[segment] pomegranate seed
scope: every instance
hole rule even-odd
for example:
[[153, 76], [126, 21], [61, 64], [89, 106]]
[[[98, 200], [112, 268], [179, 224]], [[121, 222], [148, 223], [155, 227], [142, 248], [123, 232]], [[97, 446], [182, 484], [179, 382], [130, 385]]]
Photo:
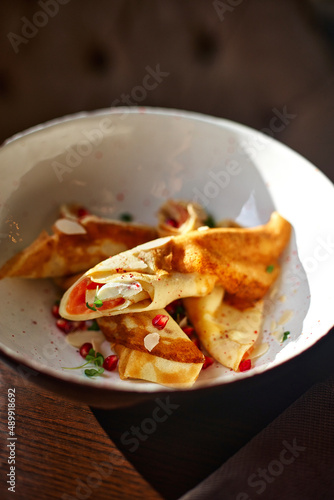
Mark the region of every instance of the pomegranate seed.
[[118, 359], [116, 355], [108, 355], [110, 356], [106, 357], [103, 363], [103, 368], [108, 371], [114, 371], [117, 365], [118, 361]]
[[76, 323], [78, 322], [72, 322], [62, 318], [58, 318], [56, 322], [56, 326], [62, 331], [66, 334], [67, 334], [75, 330], [76, 328]]
[[85, 359], [87, 355], [88, 355], [90, 350], [93, 348], [92, 344], [87, 342], [88, 343], [85, 343], [81, 346], [79, 351], [81, 356]]
[[165, 315], [159, 314], [152, 319], [152, 323], [157, 329], [162, 330], [166, 325], [169, 319], [169, 317]]
[[173, 317], [178, 314], [180, 315], [181, 314], [184, 316], [185, 311], [183, 305], [182, 301], [181, 299], [177, 299], [169, 304], [165, 307], [166, 311]]
[[200, 351], [201, 348], [200, 345], [200, 342], [198, 338], [194, 338], [196, 339], [192, 339], [192, 341]]
[[249, 371], [247, 370], [251, 369], [251, 359], [245, 359], [240, 362], [239, 367], [240, 372]]
[[179, 226], [176, 220], [171, 218], [167, 218], [169, 219], [166, 219], [165, 224], [175, 228], [178, 228]]
[[85, 217], [83, 216], [89, 215], [89, 211], [83, 207], [79, 207], [77, 211], [77, 215], [80, 219], [80, 217]]
[[86, 330], [87, 326], [85, 321], [72, 321], [59, 317], [56, 321], [56, 326], [62, 331], [66, 334], [70, 333], [79, 329]]
[[59, 306], [58, 304], [54, 304], [51, 311], [53, 316], [57, 319], [61, 317], [59, 313]]
[[207, 368], [213, 364], [214, 362], [213, 358], [209, 357], [210, 356], [205, 356], [205, 360], [203, 365], [202, 368], [203, 370]]
[[168, 304], [165, 308], [167, 312], [171, 315], [173, 315], [175, 311], [175, 308], [174, 303], [169, 303], [171, 304]]
[[182, 329], [186, 334], [188, 337], [192, 337], [194, 335], [195, 331], [196, 330], [192, 327], [190, 326], [186, 326], [182, 328]]

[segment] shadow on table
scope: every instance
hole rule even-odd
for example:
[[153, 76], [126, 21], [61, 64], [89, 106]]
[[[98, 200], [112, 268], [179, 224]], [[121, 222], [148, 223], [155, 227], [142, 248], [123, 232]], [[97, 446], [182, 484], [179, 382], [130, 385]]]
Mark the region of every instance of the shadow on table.
[[323, 381], [334, 374], [333, 358], [334, 346], [334, 328], [328, 334], [310, 349], [293, 360], [264, 374], [223, 387], [192, 393], [173, 393], [157, 397], [153, 400], [130, 408], [109, 411], [92, 408], [94, 415], [116, 445], [146, 480], [167, 500], [176, 499], [200, 482], [219, 467], [309, 388], [315, 383]]

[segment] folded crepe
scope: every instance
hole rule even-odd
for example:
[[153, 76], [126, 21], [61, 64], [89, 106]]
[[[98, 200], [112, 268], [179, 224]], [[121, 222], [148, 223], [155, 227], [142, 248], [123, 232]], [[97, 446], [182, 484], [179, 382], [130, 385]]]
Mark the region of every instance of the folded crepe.
[[61, 277], [86, 271], [105, 258], [133, 247], [157, 237], [157, 231], [149, 226], [106, 219], [85, 213], [83, 216], [79, 216], [81, 212], [74, 206], [61, 206], [60, 217], [52, 227], [53, 234], [49, 235], [46, 231], [42, 231], [38, 237], [32, 244], [5, 263], [0, 270], [0, 279], [7, 277], [41, 278], [50, 277]]
[[179, 234], [183, 234], [187, 232], [192, 231], [200, 227], [205, 225], [205, 221], [209, 218], [205, 211], [199, 204], [181, 200], [167, 200], [160, 208], [158, 212], [158, 232], [159, 236], [175, 236]]
[[232, 302], [240, 307], [250, 306], [263, 297], [279, 274], [278, 259], [290, 239], [291, 225], [282, 217], [274, 211], [268, 223], [254, 228], [217, 228], [195, 231], [182, 235], [157, 239], [105, 260], [85, 273], [64, 295], [60, 304], [60, 314], [66, 319], [83, 320], [123, 313], [161, 309], [177, 298], [204, 296], [211, 292], [215, 285], [220, 285], [230, 296]]
[[[103, 317], [97, 320], [100, 328], [106, 338], [111, 344], [119, 358], [118, 368], [121, 379], [139, 379], [156, 383], [166, 386], [178, 388], [189, 387], [195, 382], [201, 370], [205, 359], [202, 353], [183, 331], [180, 327], [165, 310], [158, 310], [145, 312], [140, 314], [132, 313], [108, 317]], [[154, 319], [160, 314], [167, 322], [163, 329], [157, 329], [154, 325]]]
[[187, 298], [183, 300], [188, 318], [194, 327], [202, 345], [210, 355], [223, 365], [236, 371], [238, 370], [240, 363], [253, 349], [256, 343], [258, 344], [261, 332], [263, 317], [263, 300], [259, 300], [251, 307], [247, 307], [241, 310], [228, 303], [223, 301], [224, 295], [224, 290], [221, 286], [216, 286], [211, 293], [204, 297], [196, 298]]

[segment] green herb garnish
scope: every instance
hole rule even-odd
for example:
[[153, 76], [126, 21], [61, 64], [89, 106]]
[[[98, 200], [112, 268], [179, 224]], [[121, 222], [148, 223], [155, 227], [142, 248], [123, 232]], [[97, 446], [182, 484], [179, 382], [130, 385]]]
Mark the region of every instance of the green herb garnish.
[[175, 315], [177, 316], [181, 315], [185, 313], [185, 310], [183, 306], [179, 305], [178, 305], [175, 310]]
[[84, 364], [77, 367], [62, 367], [62, 369], [73, 370], [82, 368], [86, 366], [88, 366], [86, 365], [90, 363], [87, 362], [85, 363]]
[[185, 314], [185, 310], [183, 306], [182, 305], [178, 305], [175, 310], [174, 317], [174, 318], [177, 323], [181, 323], [180, 322], [182, 318]]
[[133, 221], [133, 217], [131, 214], [127, 213], [124, 213], [119, 216], [119, 219], [124, 222], [129, 222]]
[[97, 310], [96, 308], [103, 306], [103, 302], [102, 300], [97, 298], [97, 296], [95, 296], [93, 304], [95, 305], [93, 306], [89, 305], [87, 301], [86, 303], [86, 307], [94, 311], [98, 311]]
[[87, 328], [87, 330], [92, 331], [99, 331], [100, 329], [98, 323], [97, 324], [96, 320], [93, 320], [91, 325]]
[[204, 221], [204, 225], [209, 227], [212, 228], [216, 227], [216, 223], [212, 215], [208, 214], [208, 216], [206, 220]]
[[102, 366], [104, 361], [104, 358], [102, 354], [98, 352], [95, 355], [95, 351], [92, 349], [91, 348], [90, 353], [93, 351], [93, 353], [86, 356], [86, 360], [87, 362], [91, 362], [96, 366]]
[[290, 331], [286, 331], [283, 333], [282, 342], [283, 342], [288, 339], [289, 334], [290, 336]]
[[95, 307], [99, 308], [99, 307], [103, 306], [103, 302], [102, 300], [97, 298], [98, 297], [95, 297], [94, 302]]
[[104, 372], [104, 368], [102, 367], [101, 367], [96, 370], [97, 369], [86, 369], [84, 372], [86, 376], [91, 377], [98, 375], [100, 375]]
[[94, 360], [95, 358], [95, 350], [92, 348], [91, 348], [85, 359], [86, 359], [87, 362], [90, 362]]
[[93, 364], [97, 369], [93, 368], [87, 369], [84, 372], [86, 376], [91, 377], [98, 375], [101, 375], [104, 371], [103, 365], [104, 361], [104, 357], [101, 353], [97, 352], [96, 353], [94, 349], [90, 349], [89, 353], [88, 354], [85, 359], [86, 363], [77, 367], [69, 367], [71, 368], [63, 367], [61, 368], [65, 369], [79, 369], [84, 367], [90, 364]]
[[86, 303], [86, 307], [94, 311], [98, 310], [94, 307], [89, 305], [87, 301]]
[[274, 265], [269, 265], [268, 267], [267, 265], [266, 272], [271, 273], [272, 273], [274, 269]]

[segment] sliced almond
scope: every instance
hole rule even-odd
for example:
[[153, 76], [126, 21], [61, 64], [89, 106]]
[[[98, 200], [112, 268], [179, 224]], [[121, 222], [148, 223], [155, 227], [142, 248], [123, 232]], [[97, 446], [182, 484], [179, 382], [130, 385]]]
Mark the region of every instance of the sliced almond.
[[61, 218], [63, 219], [58, 219], [55, 223], [55, 228], [59, 231], [65, 234], [84, 234], [86, 233], [86, 229], [81, 225], [75, 221], [65, 218]]
[[144, 341], [144, 345], [146, 349], [150, 352], [151, 352], [154, 347], [158, 344], [160, 340], [160, 336], [159, 333], [155, 332], [153, 333], [151, 333], [145, 336]]

